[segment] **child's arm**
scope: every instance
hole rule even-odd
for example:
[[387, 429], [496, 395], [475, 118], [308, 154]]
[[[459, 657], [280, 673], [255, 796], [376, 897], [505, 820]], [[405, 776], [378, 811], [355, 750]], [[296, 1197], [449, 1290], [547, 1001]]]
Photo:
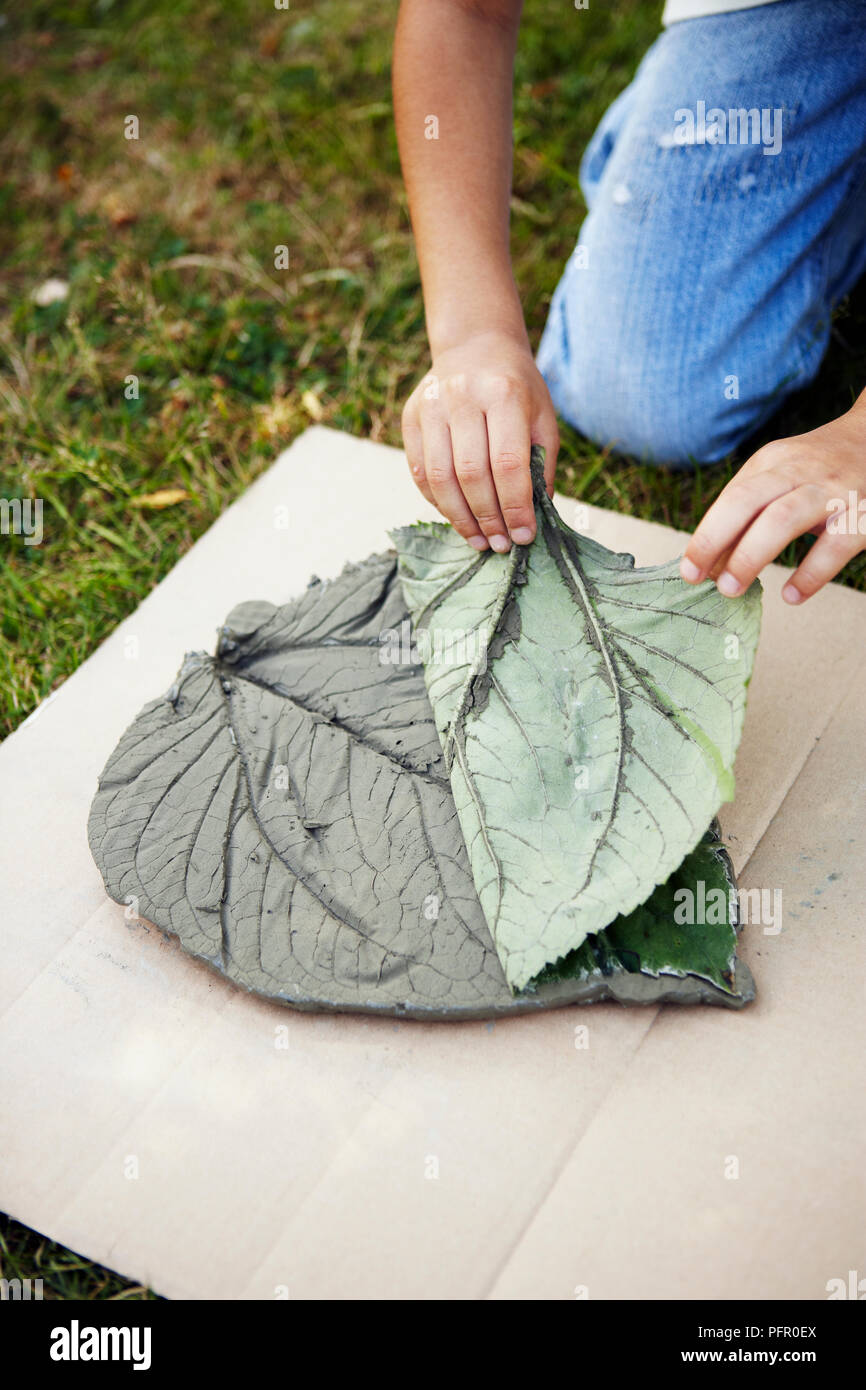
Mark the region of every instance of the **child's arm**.
[[523, 0], [402, 0], [395, 41], [393, 79], [396, 129], [420, 265], [432, 366], [404, 407], [402, 424], [406, 451], [417, 486], [476, 548], [509, 549], [511, 540], [526, 544], [535, 534], [529, 467], [530, 444], [545, 446], [547, 479], [551, 490], [558, 442], [555, 414], [547, 388], [535, 366], [512, 273], [509, 250], [509, 210], [511, 186], [513, 61]]

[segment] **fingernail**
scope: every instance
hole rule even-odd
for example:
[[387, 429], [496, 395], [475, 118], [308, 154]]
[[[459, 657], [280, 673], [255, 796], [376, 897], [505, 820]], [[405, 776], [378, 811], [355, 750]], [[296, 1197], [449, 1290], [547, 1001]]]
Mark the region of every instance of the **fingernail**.
[[791, 604], [797, 604], [801, 602], [804, 596], [792, 583], [787, 583], [782, 590], [782, 596], [783, 600]]
[[502, 553], [508, 551], [511, 543], [507, 537], [499, 534], [488, 537], [490, 545], [494, 551]]
[[532, 541], [534, 532], [528, 527], [524, 526], [514, 529], [511, 533], [511, 538], [515, 544], [522, 545], [528, 544]]
[[681, 575], [686, 582], [696, 582], [702, 577], [702, 572], [696, 564], [686, 557], [682, 557], [680, 568]]
[[480, 535], [476, 535], [468, 538], [468, 543], [475, 549], [480, 551], [488, 548], [488, 543], [486, 537]]
[[743, 592], [743, 586], [730, 572], [724, 571], [719, 578], [717, 582], [718, 589], [723, 595], [731, 597], [737, 596]]

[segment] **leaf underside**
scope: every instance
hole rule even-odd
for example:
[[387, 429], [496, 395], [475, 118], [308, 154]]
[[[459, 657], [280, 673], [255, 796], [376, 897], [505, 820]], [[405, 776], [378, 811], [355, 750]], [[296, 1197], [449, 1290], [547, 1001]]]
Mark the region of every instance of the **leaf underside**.
[[[432, 1019], [493, 1017], [594, 1000], [711, 1002], [739, 1007], [754, 994], [748, 970], [734, 958], [735, 928], [713, 929], [709, 940], [671, 928], [669, 903], [661, 901], [650, 933], [646, 916], [621, 922], [622, 938], [604, 932], [520, 993], [509, 988], [479, 901], [417, 653], [403, 639], [409, 620], [393, 554], [375, 556], [281, 607], [257, 602], [239, 605], [226, 620], [216, 655], [189, 654], [171, 692], [146, 706], [123, 737], [103, 772], [87, 826], [91, 847], [110, 895], [179, 940], [183, 948], [249, 991], [299, 1008], [360, 1011]], [[715, 871], [732, 887], [729, 863], [714, 828], [706, 836]], [[400, 635], [398, 659], [383, 660], [382, 632]]]
[[733, 765], [760, 623], [760, 587], [757, 580], [740, 600], [725, 599], [710, 580], [692, 588], [682, 582], [677, 561], [636, 571], [633, 557], [608, 550], [564, 524], [544, 490], [543, 451], [533, 447], [532, 470], [538, 534], [532, 545], [478, 555], [445, 523], [423, 523], [391, 532], [398, 553], [400, 577], [419, 645], [424, 637], [425, 677], [479, 898], [509, 984], [518, 990], [623, 915], [632, 913], [676, 872], [701, 839], [720, 804], [733, 795]]

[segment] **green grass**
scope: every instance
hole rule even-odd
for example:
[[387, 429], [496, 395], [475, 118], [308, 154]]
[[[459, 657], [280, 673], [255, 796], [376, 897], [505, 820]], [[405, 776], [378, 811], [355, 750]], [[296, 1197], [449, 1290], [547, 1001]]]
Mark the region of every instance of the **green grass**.
[[149, 1301], [157, 1297], [153, 1292], [91, 1262], [30, 1230], [0, 1213], [0, 1278], [31, 1280], [31, 1297], [35, 1296], [32, 1280], [43, 1279], [42, 1295], [45, 1300], [80, 1300]]
[[[390, 50], [397, 0], [294, 0], [288, 12], [247, 0], [79, 0], [75, 3], [20, 2], [5, 9], [0, 132], [0, 496], [44, 498], [45, 542], [29, 547], [17, 536], [0, 540], [0, 735], [11, 731], [133, 609], [220, 513], [311, 420], [399, 445], [401, 403], [427, 364], [422, 302], [391, 117]], [[656, 32], [661, 5], [629, 0], [583, 10], [569, 31], [564, 0], [535, 0], [525, 8], [515, 87], [514, 262], [534, 344], [584, 212], [576, 177], [578, 157], [604, 109], [627, 82]], [[741, 460], [691, 474], [671, 473], [601, 453], [565, 427], [557, 485], [585, 501], [692, 528]], [[818, 383], [788, 403], [765, 437], [811, 428], [847, 408], [866, 375], [866, 295], [860, 290], [837, 314], [833, 346]], [[139, 1297], [148, 1295], [5, 1219], [0, 1227], [3, 1275], [40, 1276], [53, 1297]], [[30, 295], [52, 275], [69, 281], [68, 299], [40, 309]], [[163, 488], [183, 489], [186, 499], [159, 510], [140, 501]], [[859, 557], [842, 578], [866, 589], [866, 559]], [[124, 140], [124, 118], [138, 116], [140, 139]], [[289, 246], [289, 269], [274, 269], [274, 247]], [[138, 377], [138, 399], [126, 399], [125, 381]]]

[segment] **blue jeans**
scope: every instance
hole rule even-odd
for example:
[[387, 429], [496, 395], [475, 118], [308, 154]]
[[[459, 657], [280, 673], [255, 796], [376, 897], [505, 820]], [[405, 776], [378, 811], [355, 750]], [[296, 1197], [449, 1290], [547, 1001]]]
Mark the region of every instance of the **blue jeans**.
[[831, 309], [866, 270], [866, 9], [861, 0], [781, 0], [773, 5], [675, 23], [653, 43], [628, 88], [612, 103], [584, 153], [579, 174], [589, 212], [553, 298], [536, 360], [560, 415], [596, 442], [666, 465], [719, 461], [773, 414], [785, 396], [814, 379], [829, 340]]

